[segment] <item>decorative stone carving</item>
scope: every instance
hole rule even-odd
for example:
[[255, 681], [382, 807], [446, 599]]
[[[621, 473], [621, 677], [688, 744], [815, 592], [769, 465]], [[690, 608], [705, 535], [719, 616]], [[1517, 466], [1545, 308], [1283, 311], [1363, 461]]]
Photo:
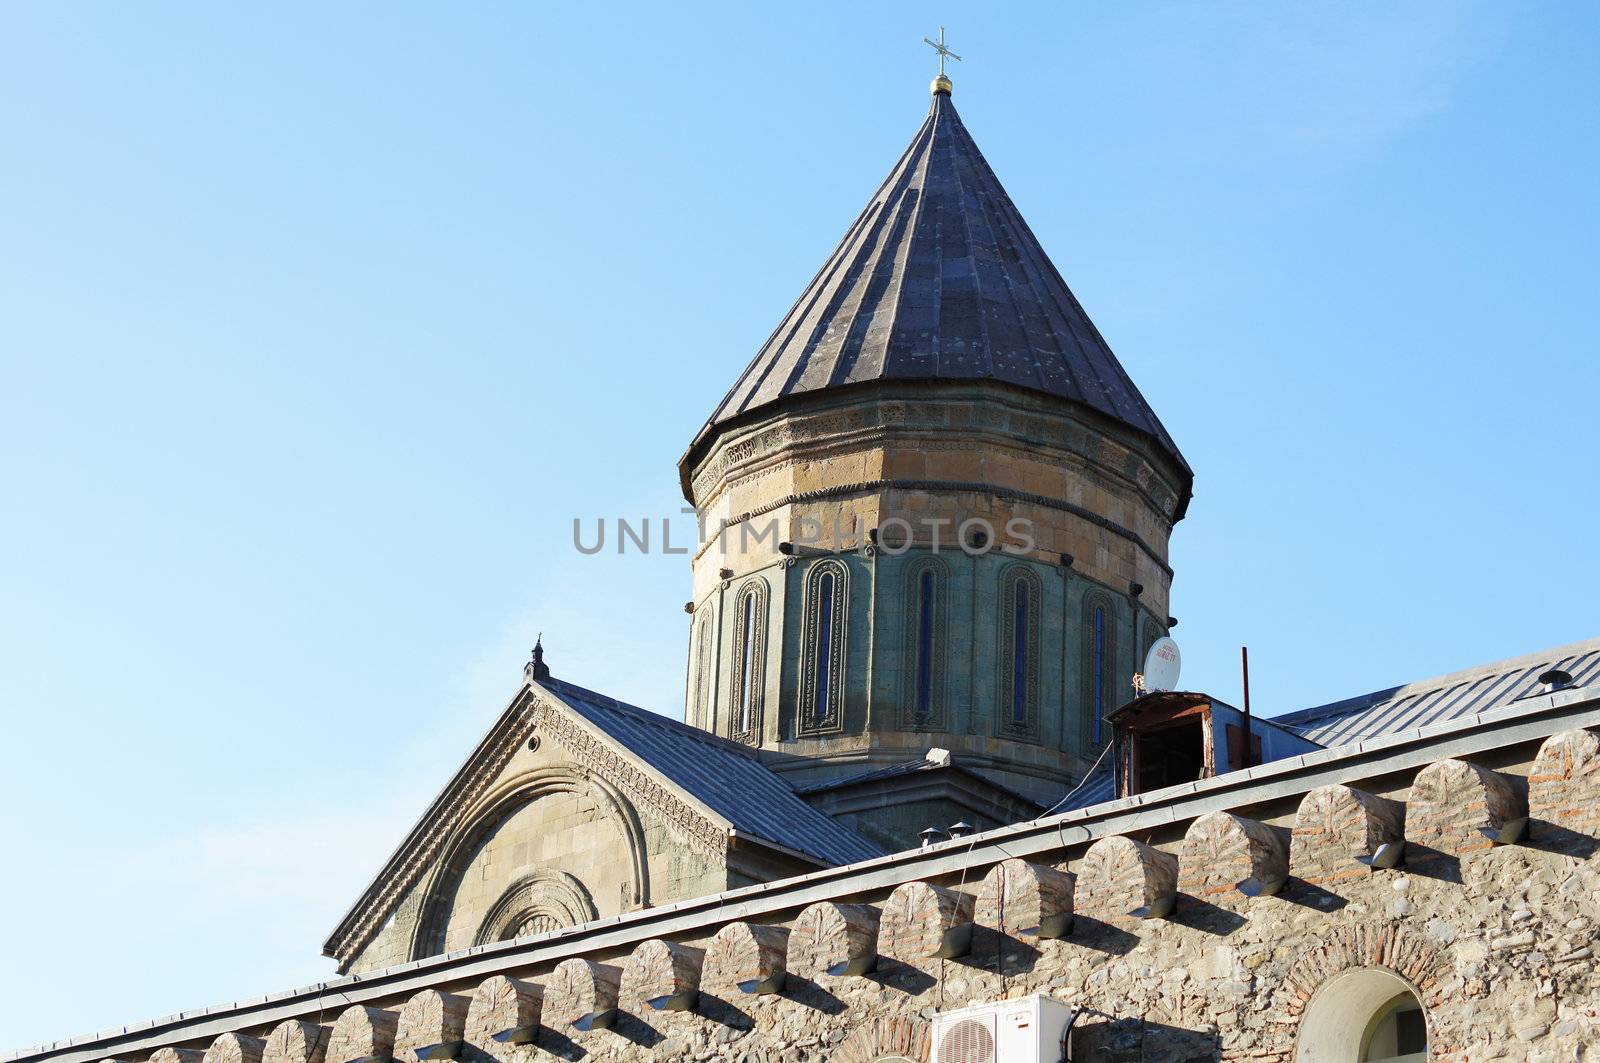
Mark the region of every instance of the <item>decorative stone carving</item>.
[[502, 975], [497, 975], [483, 981], [474, 992], [470, 1001], [464, 1026], [464, 1038], [469, 1044], [486, 1051], [493, 1051], [501, 1041], [512, 1044], [528, 1044], [535, 1040], [540, 1021], [543, 990], [537, 985]]
[[798, 977], [814, 980], [819, 977], [858, 975], [870, 972], [876, 965], [880, 912], [872, 905], [819, 902], [804, 909], [797, 918], [789, 936], [786, 963], [788, 971]]
[[1178, 889], [1181, 894], [1196, 900], [1221, 905], [1276, 892], [1288, 878], [1289, 830], [1221, 811], [1202, 815], [1189, 826], [1180, 849]]
[[598, 911], [587, 890], [579, 879], [563, 871], [541, 868], [520, 876], [505, 889], [483, 918], [474, 939], [474, 945], [483, 945], [590, 922], [598, 918]]
[[329, 1040], [330, 1031], [328, 1027], [301, 1020], [290, 1019], [278, 1024], [266, 1038], [261, 1063], [323, 1063]]
[[975, 901], [973, 922], [978, 926], [1021, 939], [1049, 939], [1063, 937], [1071, 927], [1073, 916], [1074, 876], [1051, 867], [1018, 859], [1007, 859], [996, 865], [984, 878]]
[[697, 1001], [705, 950], [660, 939], [650, 939], [636, 947], [625, 966], [621, 986], [621, 1005], [636, 1014], [645, 1009], [657, 1011], [679, 1011], [692, 1009]]
[[203, 1059], [204, 1063], [262, 1063], [266, 1043], [265, 1039], [233, 1032], [220, 1035], [204, 1053]]
[[1089, 847], [1078, 870], [1075, 887], [1075, 906], [1077, 913], [1111, 925], [1144, 918], [1161, 918], [1170, 913], [1175, 905], [1179, 864], [1176, 856], [1130, 838], [1115, 836], [1100, 839]]
[[1559, 835], [1561, 831], [1569, 831], [1592, 839], [1600, 835], [1600, 736], [1585, 730], [1570, 730], [1553, 735], [1542, 744], [1529, 777], [1529, 810], [1534, 838], [1547, 840]]
[[470, 1001], [468, 997], [428, 989], [418, 992], [408, 999], [399, 1011], [394, 1056], [405, 1063], [424, 1063], [416, 1054], [418, 1049], [439, 1045], [458, 1045], [464, 1040], [464, 1025]]
[[342, 970], [372, 939], [403, 896], [433, 864], [450, 837], [491, 785], [534, 727], [531, 718], [534, 700], [531, 694], [505, 714], [483, 742], [466, 774], [450, 783], [428, 828], [407, 840], [378, 876], [378, 886], [361, 899], [346, 925], [336, 932], [334, 951]]
[[773, 994], [781, 990], [785, 979], [788, 929], [783, 927], [736, 922], [724, 927], [713, 937], [706, 950], [702, 985], [705, 991], [719, 997]]
[[395, 1012], [359, 1005], [352, 1005], [341, 1012], [333, 1026], [326, 1054], [327, 1063], [352, 1063], [357, 1060], [377, 1059], [386, 1060], [392, 1057], [398, 1019]]
[[1457, 857], [1487, 849], [1500, 841], [1514, 841], [1526, 824], [1528, 812], [1525, 797], [1518, 793], [1511, 779], [1497, 772], [1461, 760], [1452, 759], [1435, 762], [1417, 774], [1407, 801], [1406, 827], [1408, 864], [1425, 866], [1441, 857]]
[[903, 883], [895, 889], [883, 907], [879, 933], [879, 954], [904, 962], [914, 962], [931, 958], [949, 958], [964, 955], [971, 949], [973, 899], [971, 895], [920, 881]]
[[543, 733], [556, 738], [573, 759], [599, 774], [624, 792], [637, 807], [647, 809], [695, 847], [718, 858], [726, 853], [726, 836], [720, 828], [638, 768], [608, 748], [586, 729], [557, 708], [539, 700], [534, 711], [535, 726]]
[[1367, 875], [1371, 871], [1362, 861], [1371, 859], [1381, 845], [1400, 843], [1404, 836], [1405, 805], [1351, 787], [1337, 784], [1316, 788], [1305, 795], [1298, 808], [1291, 838], [1291, 874], [1316, 886]]
[[581, 958], [573, 958], [560, 962], [548, 981], [543, 999], [543, 1021], [547, 1025], [558, 1029], [568, 1027], [580, 1031], [609, 1028], [616, 1020], [621, 976], [621, 968]]

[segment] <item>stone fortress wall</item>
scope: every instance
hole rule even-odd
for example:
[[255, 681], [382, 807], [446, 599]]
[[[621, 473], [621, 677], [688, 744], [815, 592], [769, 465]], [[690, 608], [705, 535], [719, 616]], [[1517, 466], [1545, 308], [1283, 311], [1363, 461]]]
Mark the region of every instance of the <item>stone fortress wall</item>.
[[[974, 1002], [1044, 991], [1085, 1010], [1074, 1035], [1074, 1059], [1291, 1061], [1344, 972], [1384, 970], [1411, 988], [1424, 1005], [1433, 1060], [1582, 1060], [1600, 1038], [1600, 977], [1592, 957], [1600, 909], [1600, 700], [1576, 689], [1535, 698], [1475, 719], [1331, 750], [916, 851], [388, 970], [15, 1055], [13, 1061], [186, 1063], [418, 1063], [417, 1048], [462, 1040], [461, 1059], [723, 1060], [751, 1063], [927, 1059], [931, 1015]], [[1405, 865], [1376, 871], [1362, 859], [1403, 838]], [[531, 1044], [500, 1044], [490, 1035], [518, 1028]]]

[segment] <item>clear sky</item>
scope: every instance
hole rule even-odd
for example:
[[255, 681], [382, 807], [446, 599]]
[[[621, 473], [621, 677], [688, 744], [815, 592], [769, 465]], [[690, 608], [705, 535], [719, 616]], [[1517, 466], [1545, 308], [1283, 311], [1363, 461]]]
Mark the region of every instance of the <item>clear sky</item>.
[[0, 1049], [319, 980], [326, 933], [516, 688], [528, 646], [542, 629], [555, 673], [674, 716], [681, 708], [689, 580], [683, 557], [576, 554], [571, 520], [677, 513], [676, 461], [696, 429], [855, 216], [922, 120], [934, 61], [920, 38], [948, 25], [958, 109], [1015, 201], [1197, 471], [1195, 500], [1171, 547], [1187, 685], [1237, 697], [1237, 648], [1250, 645], [1255, 705], [1278, 712], [1594, 635], [1595, 408], [1600, 6], [1588, 3], [863, 5], [31, 3], [0, 6], [0, 700], [9, 768], [0, 777], [0, 907], [11, 920], [0, 978]]

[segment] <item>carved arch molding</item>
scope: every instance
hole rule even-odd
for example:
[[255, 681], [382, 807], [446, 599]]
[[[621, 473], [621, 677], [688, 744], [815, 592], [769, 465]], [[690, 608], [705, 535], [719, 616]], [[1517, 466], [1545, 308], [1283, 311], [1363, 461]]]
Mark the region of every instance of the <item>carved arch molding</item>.
[[[411, 940], [410, 957], [414, 960], [442, 953], [456, 895], [475, 851], [511, 817], [539, 799], [555, 794], [570, 794], [590, 798], [619, 828], [627, 843], [630, 879], [629, 900], [641, 908], [650, 904], [645, 828], [633, 803], [609, 782], [581, 767], [555, 766], [524, 773], [496, 785], [464, 816], [450, 835], [440, 859], [426, 877], [420, 914]], [[593, 920], [599, 916], [587, 889], [573, 876], [564, 872], [540, 869], [521, 876], [509, 884], [476, 929], [475, 945]]]
[[474, 939], [474, 945], [482, 945], [581, 924], [598, 919], [598, 913], [588, 889], [575, 877], [563, 871], [540, 869], [518, 878], [504, 891], [483, 918]]

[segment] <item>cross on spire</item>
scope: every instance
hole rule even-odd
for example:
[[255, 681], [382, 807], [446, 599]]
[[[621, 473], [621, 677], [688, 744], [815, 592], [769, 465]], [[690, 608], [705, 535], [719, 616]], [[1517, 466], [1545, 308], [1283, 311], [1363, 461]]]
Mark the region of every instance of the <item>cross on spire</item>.
[[947, 48], [945, 41], [945, 28], [940, 26], [938, 42], [925, 36], [924, 42], [936, 50], [939, 57], [939, 76], [943, 78], [946, 74], [945, 65], [947, 59], [961, 61], [961, 57]]

